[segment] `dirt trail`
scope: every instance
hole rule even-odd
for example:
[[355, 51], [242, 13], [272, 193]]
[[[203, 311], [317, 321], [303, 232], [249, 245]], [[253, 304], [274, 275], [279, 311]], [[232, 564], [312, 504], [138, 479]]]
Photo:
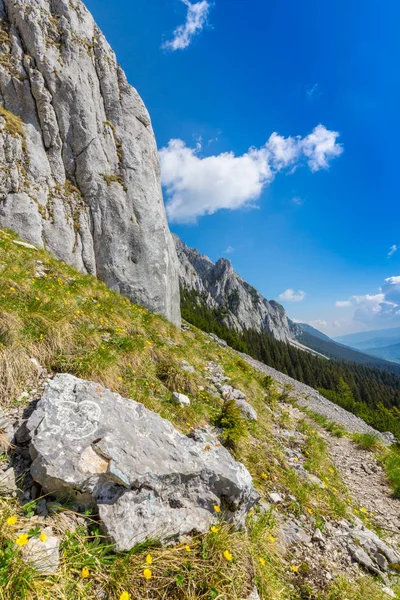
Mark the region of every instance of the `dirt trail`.
[[340, 438], [334, 437], [324, 430], [320, 430], [321, 434], [328, 443], [329, 451], [332, 461], [341, 474], [348, 488], [351, 499], [361, 507], [365, 507], [369, 512], [374, 514], [373, 523], [385, 531], [390, 542], [400, 548], [400, 499], [394, 497], [391, 486], [386, 477], [385, 471], [377, 461], [374, 453], [361, 449], [350, 439], [346, 437]]

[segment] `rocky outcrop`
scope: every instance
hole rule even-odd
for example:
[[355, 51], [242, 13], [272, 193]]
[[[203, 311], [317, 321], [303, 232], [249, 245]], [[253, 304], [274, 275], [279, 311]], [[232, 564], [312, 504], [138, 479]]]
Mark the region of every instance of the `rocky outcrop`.
[[223, 321], [228, 328], [235, 329], [240, 332], [247, 328], [270, 334], [277, 340], [286, 341], [292, 340], [298, 333], [298, 326], [289, 320], [283, 307], [279, 303], [265, 299], [262, 295], [235, 272], [229, 260], [222, 258], [214, 264], [207, 256], [201, 255], [197, 250], [187, 247], [178, 236], [173, 235], [180, 263], [179, 273], [181, 286], [185, 289], [195, 291], [210, 309], [223, 309]]
[[82, 271], [99, 277], [110, 287], [178, 324], [180, 320], [178, 266], [175, 249], [168, 227], [161, 193], [159, 164], [155, 140], [148, 113], [136, 90], [129, 85], [110, 47], [81, 0], [0, 0], [0, 226], [12, 229], [28, 242], [48, 249], [58, 258]]
[[43, 487], [44, 492], [60, 497], [75, 498], [79, 504], [96, 506], [105, 532], [119, 550], [126, 550], [149, 538], [162, 540], [175, 539], [194, 531], [203, 532], [207, 531], [219, 512], [229, 521], [240, 526], [259, 496], [253, 485], [249, 472], [207, 431], [195, 430], [191, 437], [181, 434], [167, 421], [138, 403], [115, 394], [95, 383], [81, 380], [69, 375], [57, 375], [47, 386], [27, 425], [31, 435], [30, 453], [32, 458], [31, 472], [33, 479]]

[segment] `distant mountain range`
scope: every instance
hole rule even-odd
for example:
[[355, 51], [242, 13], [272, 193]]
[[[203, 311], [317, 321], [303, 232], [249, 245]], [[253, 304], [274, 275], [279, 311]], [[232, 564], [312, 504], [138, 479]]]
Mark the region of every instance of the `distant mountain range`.
[[193, 300], [195, 305], [203, 303], [210, 309], [217, 312], [219, 320], [227, 328], [242, 334], [245, 329], [268, 334], [276, 340], [285, 342], [300, 349], [332, 359], [347, 361], [383, 369], [400, 374], [400, 368], [379, 356], [363, 352], [331, 338], [307, 324], [294, 322], [289, 319], [283, 306], [273, 300], [267, 300], [252, 286], [236, 273], [230, 261], [222, 257], [215, 263], [195, 249], [188, 247], [178, 236], [173, 235], [180, 264], [180, 284], [182, 289], [193, 292], [198, 300]]
[[335, 338], [335, 341], [346, 345], [358, 350], [362, 350], [366, 354], [396, 363], [400, 364], [400, 327], [382, 330], [376, 330], [347, 335]]

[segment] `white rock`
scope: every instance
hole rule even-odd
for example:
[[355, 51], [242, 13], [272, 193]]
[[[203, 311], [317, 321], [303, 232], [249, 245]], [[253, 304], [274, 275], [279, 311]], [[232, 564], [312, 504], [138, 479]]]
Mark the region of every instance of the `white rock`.
[[13, 240], [13, 243], [17, 245], [21, 246], [25, 248], [35, 250], [37, 251], [37, 249], [36, 247], [32, 245], [21, 241]]
[[177, 392], [173, 392], [172, 397], [173, 401], [177, 404], [183, 407], [185, 406], [189, 406], [191, 403], [189, 398], [185, 395]]
[[277, 504], [282, 503], [284, 500], [282, 496], [279, 493], [275, 492], [271, 492], [268, 494], [272, 503]]

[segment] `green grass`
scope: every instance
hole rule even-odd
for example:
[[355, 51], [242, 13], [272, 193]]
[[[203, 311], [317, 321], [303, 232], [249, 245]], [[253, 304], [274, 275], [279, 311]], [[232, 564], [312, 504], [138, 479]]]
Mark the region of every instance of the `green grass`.
[[375, 434], [369, 433], [359, 434], [361, 433], [355, 433], [352, 437], [353, 441], [361, 448], [365, 450], [374, 451], [382, 450], [383, 444], [379, 437]]
[[313, 420], [336, 437], [340, 438], [348, 435], [346, 429], [342, 426], [334, 422], [315, 412], [311, 411], [305, 411]]
[[382, 461], [384, 467], [389, 480], [390, 480], [395, 495], [400, 498], [400, 449], [397, 447], [392, 447], [383, 458]]
[[[351, 508], [345, 505], [346, 489], [330, 460], [323, 441], [304, 420], [299, 427], [306, 437], [304, 461], [308, 470], [327, 482], [325, 490], [299, 478], [290, 466], [274, 433], [275, 427], [296, 428], [296, 422], [280, 410], [275, 385], [253, 369], [232, 350], [220, 348], [199, 330], [180, 331], [160, 316], [152, 314], [112, 291], [95, 278], [84, 275], [56, 260], [43, 250], [30, 250], [12, 243], [18, 239], [12, 232], [0, 230], [0, 400], [2, 407], [19, 406], [21, 392], [37, 385], [37, 372], [30, 358], [35, 358], [52, 373], [67, 372], [99, 383], [127, 398], [133, 398], [169, 420], [185, 434], [192, 427], [218, 423], [224, 428], [226, 443], [249, 470], [262, 497], [267, 499], [269, 491], [276, 490], [294, 498], [286, 509], [299, 516], [312, 513], [318, 526], [327, 518], [342, 518]], [[196, 536], [187, 543], [162, 548], [153, 540], [126, 553], [116, 553], [100, 535], [96, 516], [85, 516], [86, 524], [74, 529], [65, 527], [64, 517], [71, 515], [69, 507], [50, 517], [50, 524], [61, 540], [61, 563], [55, 575], [42, 576], [23, 563], [15, 542], [18, 532], [35, 526], [35, 504], [23, 509], [16, 500], [0, 498], [0, 600], [96, 600], [104, 593], [108, 600], [118, 600], [125, 590], [133, 600], [241, 600], [247, 598], [256, 581], [263, 600], [291, 600], [325, 597], [335, 600], [328, 585], [315, 591], [314, 596], [303, 596], [304, 586], [312, 585], [305, 570], [301, 577], [291, 571], [290, 556], [283, 558], [278, 551], [279, 534], [273, 515], [257, 513], [248, 517], [248, 530], [235, 531], [221, 520], [217, 532]], [[258, 414], [258, 421], [250, 424], [208, 390], [208, 361], [218, 361], [233, 386], [243, 390]], [[189, 395], [192, 404], [186, 408], [177, 407], [171, 401], [171, 392], [180, 390]], [[151, 580], [146, 581], [143, 573], [149, 551], [153, 559]], [[46, 271], [46, 277], [36, 278], [37, 261], [42, 261]], [[195, 367], [194, 375], [181, 370], [183, 359]], [[362, 599], [348, 585], [345, 597], [356, 600]], [[18, 517], [18, 523], [9, 527], [6, 521], [12, 514]], [[223, 557], [225, 549], [232, 553], [232, 562]], [[82, 568], [89, 569], [89, 578], [81, 578]]]

